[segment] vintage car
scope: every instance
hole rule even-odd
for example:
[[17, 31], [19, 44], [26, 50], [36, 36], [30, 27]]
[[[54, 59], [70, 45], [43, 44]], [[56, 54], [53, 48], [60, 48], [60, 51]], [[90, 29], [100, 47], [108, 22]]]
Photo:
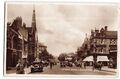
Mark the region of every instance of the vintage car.
[[65, 64], [68, 65], [66, 66], [73, 67], [73, 63], [69, 61]]
[[73, 67], [73, 63], [69, 61], [63, 61], [65, 62], [61, 62], [60, 65], [62, 67], [67, 67], [65, 66]]
[[74, 63], [76, 67], [81, 67], [82, 65], [82, 63], [78, 61], [74, 62]]
[[43, 70], [43, 63], [42, 62], [34, 61], [31, 65], [31, 73], [37, 71], [38, 71], [42, 72]]
[[46, 67], [50, 64], [49, 63], [48, 61], [42, 61], [44, 67]]
[[66, 67], [66, 63], [63, 61], [61, 62], [60, 63], [60, 67]]

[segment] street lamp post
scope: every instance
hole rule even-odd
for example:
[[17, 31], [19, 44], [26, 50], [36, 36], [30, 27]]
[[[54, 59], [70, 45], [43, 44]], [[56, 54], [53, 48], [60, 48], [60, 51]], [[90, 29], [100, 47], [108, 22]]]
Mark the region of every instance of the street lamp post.
[[96, 49], [96, 39], [94, 42], [94, 51], [93, 56], [94, 60], [94, 64], [96, 64], [97, 60], [97, 56]]

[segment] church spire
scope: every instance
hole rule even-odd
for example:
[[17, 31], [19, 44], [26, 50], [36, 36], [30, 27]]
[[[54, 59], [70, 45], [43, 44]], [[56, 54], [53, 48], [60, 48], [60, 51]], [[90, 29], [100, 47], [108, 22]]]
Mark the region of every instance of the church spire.
[[33, 10], [32, 21], [32, 27], [35, 32], [36, 30], [36, 19], [35, 10], [35, 6], [33, 6]]

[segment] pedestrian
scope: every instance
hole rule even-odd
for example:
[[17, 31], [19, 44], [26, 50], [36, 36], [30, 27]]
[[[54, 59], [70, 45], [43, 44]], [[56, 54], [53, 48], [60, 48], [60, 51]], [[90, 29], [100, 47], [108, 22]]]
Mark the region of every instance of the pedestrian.
[[86, 62], [84, 62], [84, 67], [86, 70]]
[[100, 64], [100, 70], [101, 70], [103, 65], [101, 61]]
[[93, 65], [92, 71], [93, 70], [94, 72], [95, 66], [95, 62], [93, 62], [92, 66]]
[[27, 60], [27, 69], [30, 65], [28, 61]]
[[82, 62], [79, 62], [79, 67], [82, 68]]
[[16, 74], [24, 74], [25, 73], [24, 68], [24, 66], [21, 61], [18, 61], [18, 64], [16, 66]]
[[50, 61], [50, 69], [52, 69], [53, 64], [54, 63]]
[[50, 62], [50, 69], [52, 69], [53, 64], [54, 63]]
[[81, 64], [81, 68], [83, 68], [83, 62], [81, 62], [80, 66]]

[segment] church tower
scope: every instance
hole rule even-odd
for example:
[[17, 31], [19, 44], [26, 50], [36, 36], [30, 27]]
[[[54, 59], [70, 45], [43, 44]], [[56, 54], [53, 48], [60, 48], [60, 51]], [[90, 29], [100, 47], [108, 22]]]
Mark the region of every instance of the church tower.
[[34, 61], [36, 57], [37, 49], [38, 37], [36, 25], [36, 21], [35, 8], [33, 10], [32, 20], [31, 27], [28, 28], [28, 60], [30, 63]]
[[37, 31], [36, 26], [36, 17], [35, 12], [35, 8], [33, 9], [32, 22], [32, 33]]
[[37, 49], [38, 37], [36, 25], [36, 19], [35, 8], [35, 6], [33, 10], [32, 21], [32, 29], [33, 41], [33, 46], [34, 58], [35, 60], [37, 53]]

